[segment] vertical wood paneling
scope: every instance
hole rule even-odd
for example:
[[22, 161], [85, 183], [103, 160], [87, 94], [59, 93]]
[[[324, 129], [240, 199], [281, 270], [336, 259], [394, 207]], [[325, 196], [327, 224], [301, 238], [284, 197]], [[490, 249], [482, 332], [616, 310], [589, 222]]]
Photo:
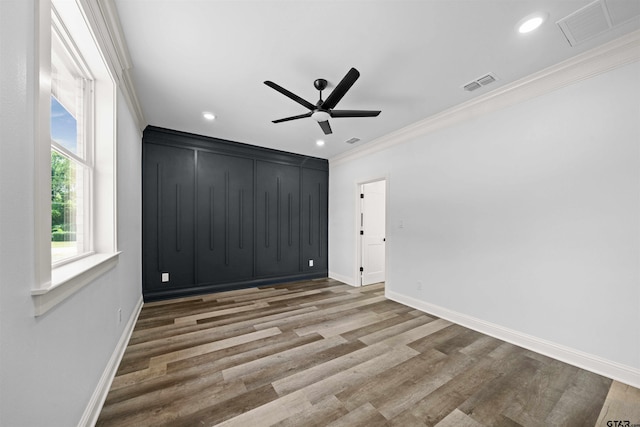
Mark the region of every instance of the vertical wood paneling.
[[292, 213], [292, 194], [288, 192], [288, 214], [287, 218], [288, 232], [288, 246], [292, 246], [292, 240], [293, 236], [292, 229], [292, 220], [293, 222]]
[[182, 210], [181, 195], [181, 185], [176, 183], [176, 191], [175, 195], [176, 205], [176, 251], [179, 252], [182, 250], [181, 242], [182, 238], [181, 234], [182, 228], [182, 221], [181, 214]]
[[[201, 284], [206, 286], [284, 277], [304, 273], [304, 257], [318, 259], [315, 248], [321, 238], [317, 228], [316, 175], [322, 166], [317, 159], [308, 159], [316, 169], [301, 166], [295, 158], [292, 162], [275, 153], [273, 160], [263, 153], [253, 159], [248, 148], [236, 156], [233, 151], [217, 152], [215, 141], [205, 147], [194, 140], [193, 147], [186, 136], [172, 144], [169, 132], [156, 140], [150, 141], [145, 130], [143, 169], [144, 203], [143, 251], [144, 289], [145, 295], [177, 295], [172, 289], [184, 288], [185, 293], [191, 293]], [[311, 180], [314, 191], [303, 189], [302, 178], [305, 170], [315, 171]], [[170, 273], [170, 281], [162, 284], [158, 271]], [[314, 247], [313, 256], [307, 248]]]
[[201, 228], [199, 228], [198, 217], [199, 194], [197, 190], [198, 186], [198, 175], [196, 172], [198, 169], [198, 151], [193, 149], [193, 160], [194, 170], [192, 187], [193, 191], [193, 197], [192, 201], [193, 207], [191, 221], [193, 225], [192, 230], [192, 237], [191, 241], [193, 254], [193, 265], [192, 263], [194, 283], [198, 283], [200, 281], [199, 274], [199, 264], [200, 258], [196, 255], [199, 254], [197, 236], [199, 235]]
[[200, 152], [197, 171], [198, 187], [197, 192], [202, 200], [198, 202], [196, 223], [201, 224], [203, 230], [210, 226], [209, 233], [196, 237], [197, 243], [196, 257], [199, 261], [197, 268], [199, 283], [224, 283], [239, 277], [245, 278], [253, 276], [253, 246], [245, 244], [246, 239], [253, 241], [253, 202], [244, 199], [247, 192], [253, 194], [253, 161], [246, 159], [209, 152]]
[[157, 220], [157, 258], [158, 270], [162, 273], [164, 265], [163, 258], [163, 241], [164, 243], [163, 234], [163, 217], [162, 213], [163, 209], [162, 204], [162, 197], [163, 193], [162, 182], [162, 165], [159, 163], [157, 163], [157, 202], [156, 206]]
[[[302, 168], [302, 196], [305, 202], [301, 204], [302, 210], [302, 219], [301, 229], [305, 233], [302, 242], [302, 250], [301, 257], [302, 261], [301, 268], [306, 271], [315, 271], [322, 270], [327, 268], [327, 257], [326, 253], [327, 249], [326, 238], [328, 225], [327, 220], [327, 193], [327, 176], [326, 171]], [[313, 260], [313, 266], [308, 265], [307, 260]]]
[[238, 214], [239, 234], [238, 245], [240, 249], [244, 249], [244, 226], [243, 222], [244, 216], [244, 189], [239, 189], [239, 201]]
[[269, 195], [268, 191], [265, 191], [264, 214], [264, 235], [265, 241], [264, 246], [269, 249], [270, 244], [269, 231], [270, 220], [269, 216], [270, 212], [269, 205]]
[[[323, 212], [321, 208], [322, 206], [322, 197], [323, 193], [322, 188], [322, 183], [319, 182], [317, 186], [318, 206], [317, 212], [318, 216], [317, 228], [318, 234], [318, 257], [321, 258], [323, 253], [322, 248], [322, 243], [323, 239], [321, 237], [323, 234], [322, 225], [323, 227], [323, 217], [326, 218], [326, 213]], [[311, 230], [312, 224], [310, 221], [309, 227]], [[313, 245], [312, 241], [310, 244]]]
[[209, 248], [212, 252], [215, 247], [215, 223], [214, 210], [214, 206], [215, 186], [209, 186]]
[[[143, 291], [181, 287], [192, 284], [196, 281], [195, 272], [196, 263], [195, 256], [196, 247], [195, 242], [195, 168], [196, 158], [193, 150], [177, 147], [160, 146], [152, 144], [144, 144], [143, 183]], [[162, 282], [160, 273], [169, 272], [169, 282]]]
[[308, 241], [309, 245], [313, 245], [313, 226], [312, 228], [313, 220], [313, 211], [312, 196], [310, 193], [308, 196], [308, 219], [309, 223], [307, 228], [308, 230]]
[[281, 261], [282, 252], [281, 243], [281, 226], [282, 222], [281, 213], [281, 181], [279, 176], [277, 179], [276, 202], [277, 207], [276, 220], [276, 234], [277, 256], [277, 260]]
[[224, 238], [225, 258], [225, 265], [229, 266], [229, 243], [230, 245], [229, 236], [230, 229], [229, 218], [229, 209], [230, 205], [229, 194], [229, 173], [228, 169], [225, 173], [225, 189], [224, 212], [225, 217], [224, 221], [225, 239]]
[[[302, 234], [301, 224], [305, 222], [301, 218], [301, 190], [300, 181], [301, 173], [299, 167], [263, 161], [257, 161], [257, 179], [256, 183], [261, 195], [265, 192], [269, 195], [271, 204], [267, 210], [261, 198], [258, 211], [259, 215], [260, 235], [268, 229], [271, 236], [275, 235], [270, 249], [261, 244], [256, 249], [256, 275], [261, 276], [267, 276], [272, 277], [279, 274], [294, 274], [302, 271], [300, 266], [302, 241], [306, 234]], [[261, 217], [262, 212], [269, 212], [270, 218]]]

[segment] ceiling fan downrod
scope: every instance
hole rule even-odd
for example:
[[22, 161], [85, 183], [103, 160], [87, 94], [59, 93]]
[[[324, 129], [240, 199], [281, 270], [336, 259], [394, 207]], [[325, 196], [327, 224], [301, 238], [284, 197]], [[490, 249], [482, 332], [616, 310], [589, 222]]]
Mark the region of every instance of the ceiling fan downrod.
[[316, 79], [314, 82], [314, 86], [320, 93], [320, 98], [317, 104], [318, 106], [322, 104], [323, 101], [322, 96], [322, 91], [326, 88], [328, 83], [326, 79]]

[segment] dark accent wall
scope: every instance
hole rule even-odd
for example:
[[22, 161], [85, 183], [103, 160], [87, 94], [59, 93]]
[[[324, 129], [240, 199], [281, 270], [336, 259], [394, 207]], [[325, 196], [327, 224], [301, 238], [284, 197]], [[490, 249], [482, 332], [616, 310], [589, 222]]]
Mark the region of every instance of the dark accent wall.
[[[263, 285], [278, 282], [326, 277], [328, 272], [327, 250], [328, 236], [328, 164], [327, 160], [149, 126], [145, 129], [143, 137], [143, 294], [146, 301]], [[162, 282], [163, 273], [168, 274], [170, 280]]]

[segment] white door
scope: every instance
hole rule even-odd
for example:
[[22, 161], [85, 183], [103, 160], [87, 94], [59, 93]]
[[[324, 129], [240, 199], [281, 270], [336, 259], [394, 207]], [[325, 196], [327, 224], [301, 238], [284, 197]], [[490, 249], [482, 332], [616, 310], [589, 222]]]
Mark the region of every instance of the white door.
[[385, 281], [385, 199], [386, 181], [383, 180], [361, 185], [361, 285], [366, 285]]

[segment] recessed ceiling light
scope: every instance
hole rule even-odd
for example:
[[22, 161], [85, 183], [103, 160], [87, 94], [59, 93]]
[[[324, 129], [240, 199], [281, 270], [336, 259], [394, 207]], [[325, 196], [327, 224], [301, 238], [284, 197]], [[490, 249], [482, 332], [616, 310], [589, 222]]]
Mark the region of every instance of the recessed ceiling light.
[[203, 117], [207, 120], [211, 121], [215, 119], [215, 115], [212, 113], [208, 112], [204, 112], [203, 115]]
[[533, 31], [542, 25], [546, 18], [546, 14], [541, 14], [539, 13], [537, 14], [530, 15], [521, 20], [518, 24], [517, 29], [518, 27], [518, 32], [524, 34]]
[[316, 143], [316, 145], [320, 147], [325, 145], [325, 141], [323, 140], [317, 140]]

